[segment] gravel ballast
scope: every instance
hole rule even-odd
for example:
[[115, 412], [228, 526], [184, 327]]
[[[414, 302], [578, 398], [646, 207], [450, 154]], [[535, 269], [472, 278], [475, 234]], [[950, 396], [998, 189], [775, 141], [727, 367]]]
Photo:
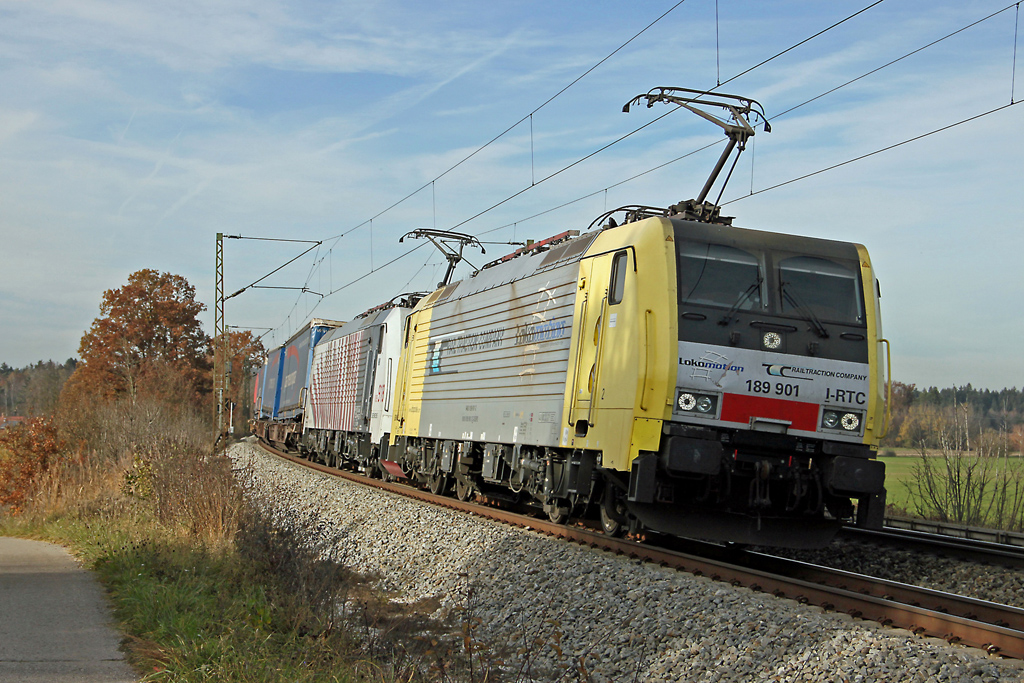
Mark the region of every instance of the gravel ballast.
[[948, 644], [787, 600], [613, 555], [353, 484], [276, 458], [247, 442], [233, 446], [229, 452], [257, 505], [277, 523], [354, 572], [374, 576], [380, 588], [404, 602], [438, 601], [437, 621], [472, 623], [472, 637], [497, 653], [505, 648], [506, 671], [526, 671], [517, 680], [581, 680], [580, 661], [592, 681], [989, 681], [1022, 680], [1018, 662], [993, 658], [978, 650]]

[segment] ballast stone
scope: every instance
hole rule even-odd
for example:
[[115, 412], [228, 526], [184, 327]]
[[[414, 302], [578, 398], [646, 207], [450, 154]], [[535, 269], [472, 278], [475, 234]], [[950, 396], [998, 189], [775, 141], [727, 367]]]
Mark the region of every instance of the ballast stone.
[[430, 598], [440, 601], [436, 618], [469, 617], [480, 619], [472, 635], [484, 645], [511, 644], [505, 665], [534, 681], [554, 680], [570, 669], [567, 679], [574, 680], [582, 663], [593, 682], [632, 680], [668, 683], [678, 681], [1002, 681], [1022, 679], [1018, 663], [987, 658], [981, 651], [957, 647], [774, 597], [620, 557], [356, 485], [277, 459], [244, 442], [229, 451], [256, 501], [275, 520], [356, 573], [379, 576], [380, 588], [411, 604]]

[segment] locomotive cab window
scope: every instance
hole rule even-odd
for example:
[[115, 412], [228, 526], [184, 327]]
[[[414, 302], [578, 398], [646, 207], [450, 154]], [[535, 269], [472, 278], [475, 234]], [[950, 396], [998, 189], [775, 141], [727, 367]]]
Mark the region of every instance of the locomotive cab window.
[[609, 305], [619, 304], [623, 298], [626, 272], [628, 264], [628, 252], [623, 251], [615, 254], [612, 264], [609, 295]]
[[677, 242], [678, 270], [678, 289], [680, 303], [699, 304], [744, 310], [754, 310], [761, 308], [763, 276], [759, 258], [749, 252], [729, 246], [707, 243]]
[[864, 319], [860, 293], [858, 272], [852, 266], [828, 259], [809, 256], [797, 256], [784, 259], [779, 262], [779, 289], [782, 314], [799, 314], [802, 309], [806, 309], [823, 320], [834, 322], [860, 325], [864, 324]]

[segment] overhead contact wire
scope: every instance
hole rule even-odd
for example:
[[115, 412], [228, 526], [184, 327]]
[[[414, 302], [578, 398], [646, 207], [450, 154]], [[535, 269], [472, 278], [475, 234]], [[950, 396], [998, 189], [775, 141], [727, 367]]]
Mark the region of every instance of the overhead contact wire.
[[[532, 111], [430, 181], [391, 205], [368, 220], [335, 237], [332, 246], [341, 238], [386, 213], [454, 170], [528, 119], [531, 121], [531, 147], [532, 145], [532, 116], [631, 43], [686, 1], [679, 1], [617, 48], [546, 100]], [[549, 175], [480, 212], [452, 226], [451, 230], [457, 228], [493, 210], [523, 194], [531, 188], [544, 182], [589, 159], [678, 110], [673, 109], [640, 127]], [[884, 2], [883, 0], [876, 1], [789, 47], [735, 75], [703, 93], [708, 94], [720, 87], [782, 56]]]
[[[433, 183], [447, 175], [503, 137], [549, 104], [616, 54], [626, 47], [686, 1], [679, 0], [674, 5], [614, 50], [585, 71], [530, 112], [485, 143], [428, 182], [373, 216], [371, 220], [377, 218], [411, 198]], [[365, 225], [365, 221], [334, 237], [326, 238], [337, 240]]]
[[762, 189], [723, 203], [725, 205], [739, 201], [748, 197], [770, 191], [814, 176], [870, 157], [881, 153], [953, 128], [1009, 108], [1021, 102], [1016, 102], [1003, 105], [987, 111], [894, 144], [879, 149], [815, 171]]
[[[679, 0], [674, 5], [614, 50], [558, 91], [529, 113], [430, 181], [400, 199], [367, 220], [337, 235], [326, 239], [333, 241], [328, 249], [333, 249], [341, 238], [370, 223], [372, 233], [372, 221], [390, 211], [421, 192], [429, 185], [434, 196], [434, 184], [439, 180], [475, 156], [514, 129], [529, 118], [531, 125], [531, 169], [533, 165], [532, 152], [533, 137], [532, 122], [533, 115], [538, 112], [631, 43], [686, 1]], [[435, 228], [436, 226], [436, 206], [435, 208]], [[295, 306], [299, 305], [297, 299]], [[371, 269], [371, 274], [376, 269]]]
[[[680, 0], [677, 3], [617, 48], [557, 92], [528, 114], [430, 181], [375, 215], [370, 219], [334, 237], [333, 247], [341, 238], [394, 208], [457, 168], [528, 119], [532, 120], [532, 116], [585, 77], [644, 33], [686, 1]], [[678, 110], [673, 109], [606, 145], [605, 145], [482, 211], [452, 226], [451, 230], [457, 228], [501, 206], [531, 189], [561, 174], [650, 126]], [[735, 75], [704, 92], [708, 95], [719, 87], [739, 78], [809, 42], [882, 3], [885, 0], [876, 1], [789, 47]], [[364, 275], [325, 296], [329, 295], [355, 283], [379, 269], [374, 269]], [[397, 260], [397, 258], [380, 267], [383, 268]]]
[[[455, 229], [491, 211], [520, 196], [534, 187], [547, 181], [602, 152], [679, 110], [677, 107], [592, 152], [553, 173], [526, 187], [472, 216], [452, 226], [451, 229]], [[710, 94], [719, 88], [788, 53], [880, 4], [886, 0], [877, 0], [871, 4], [821, 30], [810, 36], [720, 83], [714, 87], [703, 91], [698, 96]]]
[[768, 118], [776, 119], [786, 115], [797, 109], [828, 95], [836, 91], [871, 75], [950, 38], [960, 33], [976, 26], [1006, 11], [1015, 6], [1011, 4], [976, 21], [937, 39], [906, 54], [829, 90]]
[[[901, 61], [998, 15], [1014, 7], [1019, 8], [1020, 2], [1007, 6], [910, 52], [902, 56], [841, 84], [770, 117], [773, 120], [780, 118], [798, 109]], [[514, 223], [525, 222], [568, 206], [633, 181], [643, 176], [671, 165], [688, 157], [722, 143], [723, 139], [699, 148], [606, 187], [524, 218], [519, 219]], [[513, 224], [507, 224], [479, 233], [486, 234], [510, 227]], [[1016, 54], [1016, 19], [1015, 21], [1014, 62]], [[755, 194], [752, 182], [749, 196]], [[1011, 93], [1011, 104], [1015, 103]]]

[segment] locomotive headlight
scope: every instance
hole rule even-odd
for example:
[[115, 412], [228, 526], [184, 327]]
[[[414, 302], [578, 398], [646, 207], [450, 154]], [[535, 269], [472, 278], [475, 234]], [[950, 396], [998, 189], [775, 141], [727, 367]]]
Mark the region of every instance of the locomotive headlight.
[[772, 331], [764, 333], [762, 340], [764, 347], [770, 350], [778, 349], [781, 345], [782, 341], [781, 335], [779, 333]]
[[841, 424], [843, 429], [849, 431], [856, 431], [860, 425], [860, 416], [856, 413], [845, 413], [841, 419]]
[[827, 411], [823, 414], [822, 423], [823, 426], [829, 429], [834, 429], [840, 424], [840, 418], [839, 414], [833, 411]]
[[686, 413], [697, 414], [710, 417], [715, 415], [718, 402], [716, 395], [709, 395], [681, 390], [677, 399], [677, 411]]

